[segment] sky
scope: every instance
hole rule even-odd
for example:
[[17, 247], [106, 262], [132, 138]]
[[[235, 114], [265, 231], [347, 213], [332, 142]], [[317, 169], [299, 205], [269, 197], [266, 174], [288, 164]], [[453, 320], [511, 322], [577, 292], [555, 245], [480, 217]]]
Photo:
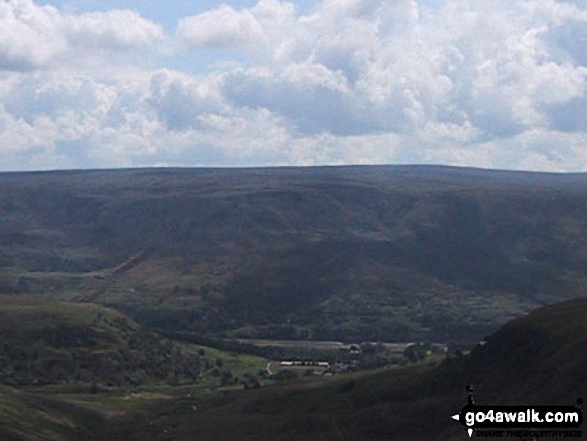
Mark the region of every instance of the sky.
[[161, 166], [204, 167], [287, 166], [362, 164], [437, 164], [520, 170], [567, 172], [587, 171], [587, 0], [172, 0], [0, 0], [0, 171]]

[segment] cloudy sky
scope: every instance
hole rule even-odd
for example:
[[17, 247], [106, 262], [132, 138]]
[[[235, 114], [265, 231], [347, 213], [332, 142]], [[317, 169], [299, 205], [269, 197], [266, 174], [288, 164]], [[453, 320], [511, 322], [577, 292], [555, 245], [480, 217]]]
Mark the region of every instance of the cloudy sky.
[[170, 0], [0, 0], [0, 170], [15, 170], [155, 166], [246, 166], [427, 163], [541, 171], [587, 171], [587, 0]]

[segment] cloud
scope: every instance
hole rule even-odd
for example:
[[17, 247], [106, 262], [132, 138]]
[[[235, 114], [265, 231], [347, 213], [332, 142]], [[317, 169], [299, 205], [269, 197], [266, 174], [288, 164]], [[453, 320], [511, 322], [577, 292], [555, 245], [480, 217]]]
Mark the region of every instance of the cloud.
[[31, 0], [15, 0], [0, 2], [0, 58], [0, 69], [23, 70], [35, 68], [45, 65], [58, 54], [66, 50], [68, 44], [67, 39], [60, 27], [61, 17], [58, 11], [54, 8], [49, 6], [43, 7], [37, 7]]
[[32, 125], [21, 119], [16, 118], [8, 112], [2, 106], [0, 109], [0, 144], [2, 147], [1, 154], [6, 154], [18, 152], [24, 152], [34, 148], [45, 142]]
[[250, 11], [237, 11], [229, 6], [224, 5], [219, 8], [199, 15], [185, 18], [180, 21], [178, 25], [178, 32], [181, 38], [191, 46], [197, 48], [203, 47], [208, 48], [229, 48], [253, 41], [264, 40], [264, 34], [259, 24]]
[[219, 79], [212, 77], [198, 79], [170, 71], [158, 71], [152, 78], [150, 82], [150, 95], [147, 102], [157, 115], [159, 120], [165, 123], [169, 129], [179, 131], [197, 127], [199, 123], [199, 117], [211, 113], [221, 113], [226, 111], [226, 106], [219, 90]]
[[236, 71], [224, 77], [223, 92], [233, 106], [266, 109], [288, 121], [291, 130], [304, 135], [328, 132], [340, 135], [347, 135], [366, 131], [372, 128], [355, 110], [353, 104], [347, 101], [350, 97], [349, 85], [345, 76], [339, 72], [335, 72], [320, 64], [312, 63], [291, 64], [284, 71], [275, 72], [259, 69], [252, 69], [244, 71]]
[[[258, 6], [238, 11], [233, 9], [230, 14], [249, 24], [239, 27], [218, 25], [209, 35], [239, 35], [218, 48], [241, 46], [256, 47], [264, 56], [256, 59], [257, 66], [225, 73], [221, 88], [230, 107], [265, 110], [279, 117], [290, 133], [292, 149], [300, 148], [308, 155], [310, 146], [323, 152], [309, 157], [338, 161], [335, 151], [352, 139], [354, 158], [340, 154], [347, 161], [435, 161], [462, 165], [471, 164], [509, 168], [550, 165], [550, 169], [573, 167], [574, 152], [554, 141], [569, 142], [568, 132], [586, 130], [578, 112], [585, 108], [586, 62], [581, 36], [587, 35], [587, 11], [584, 3], [543, 0], [461, 2], [452, 0], [419, 1], [411, 0], [378, 1], [324, 0], [310, 15], [297, 15], [290, 9], [280, 20], [288, 25], [271, 28], [255, 14]], [[529, 147], [538, 134], [548, 135], [550, 154]], [[206, 34], [209, 24], [200, 19], [198, 32]], [[214, 46], [201, 39], [192, 46], [199, 48]], [[575, 133], [572, 143], [579, 146], [583, 133]], [[395, 140], [388, 147], [374, 139]], [[377, 153], [366, 147], [374, 143], [380, 147]], [[286, 4], [272, 1], [274, 7]], [[366, 140], [362, 147], [357, 140]]]
[[163, 38], [164, 36], [161, 26], [144, 19], [137, 12], [118, 10], [101, 13], [88, 13], [80, 15], [65, 14], [51, 6], [39, 6], [31, 0], [2, 0], [0, 4], [0, 70], [25, 71], [48, 67], [58, 59], [65, 61], [69, 58], [86, 58], [97, 50], [114, 51], [130, 51], [146, 47]]
[[[119, 166], [164, 164], [183, 165], [304, 165], [362, 163], [439, 163], [488, 167], [576, 171], [587, 169], [587, 125], [582, 117], [587, 109], [587, 8], [584, 1], [522, 0], [514, 2], [503, 0], [322, 0], [308, 13], [299, 13], [293, 1], [261, 0], [249, 8], [237, 9], [226, 5], [178, 20], [175, 36], [166, 37], [158, 24], [146, 20], [137, 12], [122, 10], [74, 15], [27, 0], [0, 1], [0, 30], [0, 58], [0, 154], [4, 167], [33, 168], [43, 164], [58, 167]], [[158, 45], [173, 37], [177, 54], [164, 53]], [[147, 52], [163, 67], [151, 68]], [[128, 55], [135, 57], [139, 65], [131, 71]], [[214, 68], [200, 66], [212, 60]]]
[[294, 9], [293, 4], [274, 0], [260, 0], [254, 8], [238, 10], [226, 5], [194, 16], [185, 17], [178, 22], [177, 33], [180, 39], [191, 48], [200, 49], [231, 49], [237, 47], [242, 47], [263, 52], [266, 48], [271, 46], [275, 38], [281, 40], [287, 29], [287, 25], [293, 23]]
[[111, 49], [119, 51], [127, 51], [147, 47], [164, 38], [162, 27], [141, 17], [137, 12], [129, 10], [114, 10], [103, 13], [87, 13], [77, 16], [68, 15], [65, 19], [65, 31], [69, 42], [72, 47], [93, 48]]

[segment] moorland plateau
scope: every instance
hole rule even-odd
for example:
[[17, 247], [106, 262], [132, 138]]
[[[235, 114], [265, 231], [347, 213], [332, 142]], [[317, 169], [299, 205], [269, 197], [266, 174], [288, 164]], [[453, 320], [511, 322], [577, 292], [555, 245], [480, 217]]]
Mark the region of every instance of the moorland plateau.
[[43, 295], [64, 301], [96, 303], [122, 311], [147, 329], [215, 338], [257, 338], [306, 340], [476, 342], [509, 320], [539, 306], [584, 295], [587, 285], [587, 176], [481, 170], [431, 166], [356, 166], [342, 167], [251, 169], [151, 169], [0, 173], [0, 292], [9, 295]]

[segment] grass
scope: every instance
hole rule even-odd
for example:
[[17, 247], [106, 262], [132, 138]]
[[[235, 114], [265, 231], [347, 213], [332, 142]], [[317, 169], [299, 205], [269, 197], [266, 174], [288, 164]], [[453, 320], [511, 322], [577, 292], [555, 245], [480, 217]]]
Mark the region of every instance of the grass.
[[[104, 439], [115, 441], [144, 440], [257, 440], [304, 441], [308, 440], [381, 441], [422, 441], [432, 439], [456, 441], [466, 435], [461, 426], [449, 418], [466, 403], [465, 384], [474, 377], [476, 401], [500, 404], [571, 404], [587, 387], [584, 374], [587, 327], [587, 300], [566, 303], [542, 309], [510, 323], [469, 354], [433, 364], [428, 360], [407, 366], [367, 371], [324, 378], [304, 378], [251, 390], [211, 387], [210, 377], [197, 383], [174, 386], [155, 384], [133, 389], [121, 389], [92, 394], [80, 392], [71, 385], [17, 389], [0, 387], [0, 435], [7, 439], [59, 440]], [[203, 348], [207, 356], [221, 359], [235, 370], [241, 365], [253, 370], [265, 365], [264, 359], [227, 353], [194, 345], [185, 350], [198, 351]], [[518, 353], [518, 358], [506, 355]]]
[[[125, 433], [132, 439], [163, 439], [168, 436], [178, 439], [243, 440], [367, 440], [458, 440], [465, 436], [462, 427], [450, 419], [466, 402], [465, 385], [472, 377], [482, 375], [474, 381], [477, 401], [501, 404], [571, 404], [586, 388], [584, 373], [587, 326], [587, 301], [577, 301], [546, 308], [514, 321], [489, 339], [485, 345], [475, 349], [468, 355], [433, 365], [426, 362], [409, 366], [363, 372], [328, 378], [306, 379], [248, 391], [220, 393], [196, 396], [188, 399], [151, 403], [142, 418], [152, 424], [147, 429], [132, 424], [138, 416], [129, 414]], [[547, 339], [519, 340], [520, 336], [535, 335], [540, 328]], [[522, 354], [519, 359], [505, 357], [516, 352]], [[198, 410], [194, 411], [191, 406], [197, 403]]]
[[223, 369], [229, 370], [235, 374], [240, 375], [247, 373], [251, 373], [256, 374], [260, 371], [265, 371], [268, 361], [267, 359], [249, 354], [240, 354], [232, 352], [228, 352], [206, 346], [187, 344], [179, 344], [186, 352], [197, 354], [202, 350], [203, 350], [205, 354], [204, 356], [216, 364], [216, 360], [221, 360]]
[[22, 334], [29, 332], [41, 330], [61, 324], [92, 327], [107, 331], [116, 329], [112, 321], [123, 320], [132, 328], [137, 329], [138, 325], [117, 311], [97, 305], [85, 303], [72, 303], [60, 301], [46, 296], [1, 296], [0, 301], [0, 332], [7, 333], [17, 332]]
[[[90, 393], [91, 383], [73, 379], [53, 379], [48, 371], [44, 373], [48, 380], [56, 380], [56, 384], [40, 387], [29, 386], [16, 388], [0, 387], [0, 440], [20, 439], [33, 440], [120, 439], [114, 427], [150, 415], [149, 409], [167, 408], [187, 399], [198, 400], [224, 393], [228, 388], [220, 388], [219, 379], [211, 374], [212, 368], [218, 365], [238, 376], [248, 373], [255, 375], [266, 366], [267, 360], [256, 356], [228, 353], [204, 346], [173, 342], [165, 338], [150, 334], [149, 338], [132, 351], [144, 351], [152, 358], [153, 352], [165, 347], [165, 353], [182, 355], [174, 369], [193, 360], [209, 361], [210, 369], [202, 371], [202, 377], [194, 381], [183, 379], [170, 383], [150, 378], [141, 386], [100, 387], [96, 393]], [[10, 348], [2, 360], [4, 370], [18, 366], [21, 379], [26, 369], [36, 367], [37, 359], [32, 358], [26, 363], [20, 358], [14, 358], [12, 354], [36, 352], [38, 357], [49, 357], [53, 354], [61, 354], [51, 362], [59, 364], [69, 351], [79, 357], [80, 350], [96, 355], [128, 351], [127, 345], [132, 338], [142, 332], [138, 325], [118, 312], [96, 305], [61, 302], [43, 297], [8, 296], [0, 298], [0, 333], [3, 337], [2, 343]], [[43, 340], [50, 330], [65, 327], [71, 332], [79, 332], [86, 336], [89, 329], [111, 337], [99, 341], [97, 346], [85, 347], [83, 342], [52, 348], [53, 340]]]
[[37, 393], [26, 392], [0, 386], [0, 438], [8, 440], [23, 440], [44, 441], [48, 439], [59, 441], [82, 439], [90, 434], [92, 429], [99, 425], [101, 419], [98, 414], [90, 412], [79, 406], [72, 406], [68, 403], [53, 399], [47, 398]]

